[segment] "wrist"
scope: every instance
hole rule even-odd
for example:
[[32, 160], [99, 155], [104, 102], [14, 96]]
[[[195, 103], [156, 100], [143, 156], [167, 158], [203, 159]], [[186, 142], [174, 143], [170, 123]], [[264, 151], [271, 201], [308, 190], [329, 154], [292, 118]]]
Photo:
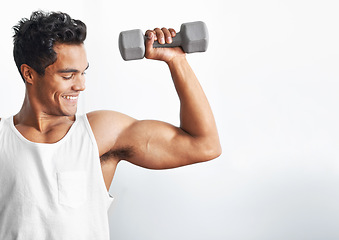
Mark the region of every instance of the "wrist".
[[165, 62], [167, 63], [167, 64], [170, 68], [175, 66], [179, 64], [180, 66], [183, 62], [187, 62], [186, 55], [187, 54], [181, 54], [183, 55], [178, 55], [173, 57]]

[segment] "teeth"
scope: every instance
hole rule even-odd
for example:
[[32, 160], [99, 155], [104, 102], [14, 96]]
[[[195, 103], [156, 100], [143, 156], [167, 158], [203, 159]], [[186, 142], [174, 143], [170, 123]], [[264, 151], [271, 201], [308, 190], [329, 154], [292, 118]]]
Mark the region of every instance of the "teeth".
[[79, 97], [75, 96], [61, 96], [65, 99], [70, 100], [75, 100]]

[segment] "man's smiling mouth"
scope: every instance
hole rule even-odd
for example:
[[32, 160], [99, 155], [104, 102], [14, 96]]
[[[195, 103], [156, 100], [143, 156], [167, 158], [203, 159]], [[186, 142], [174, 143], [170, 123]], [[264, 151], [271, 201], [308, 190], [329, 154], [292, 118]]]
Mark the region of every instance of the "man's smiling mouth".
[[66, 96], [62, 96], [62, 98], [69, 100], [77, 100], [78, 98], [78, 96], [72, 96], [68, 95]]

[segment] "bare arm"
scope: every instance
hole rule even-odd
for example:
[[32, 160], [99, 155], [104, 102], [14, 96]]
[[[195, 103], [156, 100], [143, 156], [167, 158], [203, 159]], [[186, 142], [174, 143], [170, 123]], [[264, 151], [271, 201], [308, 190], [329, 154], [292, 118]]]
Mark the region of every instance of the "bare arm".
[[[152, 37], [147, 41], [146, 50], [146, 58], [155, 59], [165, 61], [169, 68], [181, 103], [180, 112], [180, 127], [176, 127], [165, 122], [145, 120], [146, 121], [139, 121], [118, 113], [108, 112], [99, 112], [94, 115], [94, 119], [98, 119], [95, 115], [101, 115], [101, 119], [107, 119], [106, 124], [95, 124], [94, 131], [97, 138], [99, 147], [102, 155], [110, 156], [110, 159], [116, 159], [116, 161], [123, 159], [139, 166], [154, 169], [159, 169], [172, 168], [209, 160], [215, 158], [221, 154], [221, 149], [217, 130], [213, 114], [207, 99], [194, 73], [188, 63], [184, 54], [180, 48], [170, 49], [153, 49], [152, 45], [155, 39], [155, 34], [148, 32]], [[172, 34], [166, 29], [156, 29], [156, 35], [159, 39], [163, 34], [166, 38]], [[95, 130], [95, 128], [100, 129], [100, 125], [107, 127], [103, 130]], [[102, 137], [107, 135], [111, 132], [113, 134], [109, 137]], [[110, 126], [115, 126], [115, 129], [111, 128]], [[173, 36], [176, 34], [172, 32]]]

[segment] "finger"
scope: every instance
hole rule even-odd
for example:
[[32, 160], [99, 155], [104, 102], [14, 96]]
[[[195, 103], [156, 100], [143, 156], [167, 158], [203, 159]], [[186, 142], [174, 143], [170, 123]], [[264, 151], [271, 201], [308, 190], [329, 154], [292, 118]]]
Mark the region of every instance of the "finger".
[[150, 38], [155, 37], [154, 41], [156, 41], [157, 40], [156, 35], [154, 30], [147, 30], [145, 34], [145, 35], [148, 39], [152, 39]]
[[170, 31], [166, 28], [162, 28], [161, 30], [163, 31], [164, 35], [164, 36], [166, 43], [170, 43], [168, 44], [172, 43], [172, 37]]
[[164, 34], [162, 30], [158, 28], [155, 28], [154, 30], [156, 33], [157, 39], [160, 44], [164, 44], [165, 42], [164, 38]]
[[168, 29], [171, 34], [172, 38], [176, 36], [176, 31], [172, 28], [170, 28]]
[[147, 30], [145, 34], [145, 35], [147, 38], [145, 45], [146, 45], [146, 49], [151, 49], [153, 48], [153, 44], [155, 40], [155, 36], [156, 36], [154, 32], [155, 31], [150, 30]]

